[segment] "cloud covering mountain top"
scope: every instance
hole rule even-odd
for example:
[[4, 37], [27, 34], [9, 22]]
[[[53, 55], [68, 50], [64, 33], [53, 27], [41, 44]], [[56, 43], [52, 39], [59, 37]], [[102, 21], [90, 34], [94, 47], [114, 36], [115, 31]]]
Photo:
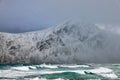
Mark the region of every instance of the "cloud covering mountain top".
[[23, 64], [31, 63], [36, 64], [45, 63], [49, 63], [54, 64], [52, 63], [63, 64], [75, 64], [94, 63], [119, 63], [120, 61], [120, 57], [119, 59], [120, 53], [120, 42], [119, 44], [120, 39], [120, 35], [108, 30], [100, 28], [100, 26], [93, 24], [88, 23], [75, 20], [71, 20], [66, 22], [66, 20], [63, 24], [57, 25], [59, 26], [49, 28], [42, 31], [31, 32], [27, 33], [14, 34], [4, 33], [0, 33], [0, 63], [25, 63]]
[[30, 31], [44, 29], [44, 28], [53, 26], [58, 24], [71, 17], [78, 17], [83, 21], [87, 21], [93, 23], [113, 24], [117, 24], [120, 25], [120, 16], [119, 18], [120, 10], [120, 1], [118, 0], [83, 0], [58, 0], [33, 0], [0, 0], [0, 31], [7, 32], [17, 32], [15, 33]]

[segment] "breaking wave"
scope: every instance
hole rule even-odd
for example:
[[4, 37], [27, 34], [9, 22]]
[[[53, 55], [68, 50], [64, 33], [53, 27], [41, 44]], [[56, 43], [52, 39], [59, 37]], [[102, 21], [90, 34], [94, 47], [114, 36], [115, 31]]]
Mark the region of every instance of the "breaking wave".
[[[19, 79], [26, 80], [92, 80], [90, 79], [95, 80], [115, 80], [113, 79], [117, 80], [117, 79], [119, 80], [119, 75], [116, 71], [118, 72], [120, 69], [118, 66], [112, 65], [107, 66], [99, 65], [90, 65], [92, 66], [88, 65], [50, 65], [42, 64], [40, 65], [11, 65], [13, 66], [9, 65], [1, 65], [0, 68], [0, 79], [5, 80], [14, 80], [18, 79], [19, 80]], [[117, 70], [118, 68], [119, 70]]]

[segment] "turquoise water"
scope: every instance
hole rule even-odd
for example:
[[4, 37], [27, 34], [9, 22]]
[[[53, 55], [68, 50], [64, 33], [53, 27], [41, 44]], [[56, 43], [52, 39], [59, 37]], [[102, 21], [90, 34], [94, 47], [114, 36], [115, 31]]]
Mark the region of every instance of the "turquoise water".
[[113, 65], [108, 65], [110, 64], [105, 65], [97, 64], [81, 65], [50, 65], [43, 64], [39, 65], [0, 65], [0, 79], [3, 80], [120, 80], [120, 65], [115, 64]]

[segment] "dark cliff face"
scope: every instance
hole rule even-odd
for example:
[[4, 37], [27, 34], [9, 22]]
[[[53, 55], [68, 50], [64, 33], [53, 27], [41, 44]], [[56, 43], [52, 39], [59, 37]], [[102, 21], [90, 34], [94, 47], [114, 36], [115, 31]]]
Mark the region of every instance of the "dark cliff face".
[[92, 24], [83, 23], [79, 22], [67, 22], [63, 24], [56, 27], [53, 27], [42, 31], [26, 33], [22, 34], [16, 34], [0, 33], [0, 63], [3, 64], [7, 64], [11, 63], [13, 64], [17, 63], [26, 64], [38, 64], [42, 63], [61, 64], [72, 64], [91, 63], [117, 63], [120, 61], [119, 57], [120, 55], [119, 51], [120, 47], [119, 39], [120, 41], [120, 36], [111, 32], [99, 29], [96, 25]]

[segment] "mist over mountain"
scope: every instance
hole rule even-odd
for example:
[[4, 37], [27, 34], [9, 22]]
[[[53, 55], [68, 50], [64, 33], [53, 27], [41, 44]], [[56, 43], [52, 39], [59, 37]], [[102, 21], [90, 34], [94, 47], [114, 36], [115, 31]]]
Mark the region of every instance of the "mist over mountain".
[[0, 32], [4, 32], [17, 33], [27, 32], [31, 31], [44, 29], [58, 24], [63, 22], [65, 20], [72, 17], [78, 17], [83, 21], [87, 21], [90, 23], [97, 24], [95, 23], [104, 24], [111, 24], [120, 25], [120, 0], [82, 0], [58, 0], [60, 1], [52, 0], [0, 0]]
[[93, 24], [76, 20], [69, 20], [55, 27], [51, 27], [47, 29], [41, 30], [43, 31], [38, 31], [23, 33], [16, 34], [4, 33], [1, 32], [0, 35], [0, 63], [6, 64], [7, 63], [22, 63], [27, 64], [31, 63], [36, 64], [45, 63], [49, 63], [54, 64], [52, 63], [63, 64], [75, 64], [94, 63], [119, 63], [120, 61], [120, 57], [119, 59], [120, 53], [120, 34], [115, 31], [108, 29], [110, 27], [102, 26], [97, 24]]

